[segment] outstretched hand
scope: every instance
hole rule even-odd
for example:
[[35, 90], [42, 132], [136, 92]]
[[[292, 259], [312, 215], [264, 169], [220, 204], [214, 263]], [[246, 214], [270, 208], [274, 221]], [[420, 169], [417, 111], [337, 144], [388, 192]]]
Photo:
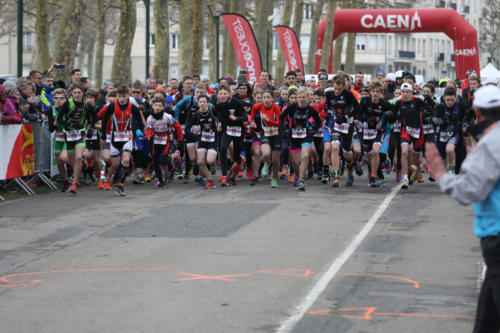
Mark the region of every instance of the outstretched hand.
[[446, 169], [440, 154], [435, 144], [430, 142], [427, 142], [425, 148], [425, 156], [433, 178], [439, 181], [442, 176], [446, 173]]

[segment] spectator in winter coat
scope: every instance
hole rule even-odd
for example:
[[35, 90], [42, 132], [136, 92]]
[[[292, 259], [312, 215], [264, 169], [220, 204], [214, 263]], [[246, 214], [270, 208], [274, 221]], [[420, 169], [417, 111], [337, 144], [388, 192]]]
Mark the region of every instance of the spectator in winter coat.
[[7, 88], [3, 85], [0, 85], [0, 122], [6, 124], [15, 124], [22, 123], [22, 119], [16, 109], [16, 105], [17, 99], [13, 93], [11, 88]]

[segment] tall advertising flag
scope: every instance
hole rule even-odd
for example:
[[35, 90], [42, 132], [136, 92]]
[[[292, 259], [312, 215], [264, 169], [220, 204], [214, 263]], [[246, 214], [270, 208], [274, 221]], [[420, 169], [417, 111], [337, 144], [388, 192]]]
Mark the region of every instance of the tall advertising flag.
[[262, 68], [260, 51], [255, 38], [252, 28], [246, 18], [238, 14], [230, 13], [226, 14], [220, 14], [231, 39], [238, 62], [241, 68], [247, 69], [248, 73], [247, 80], [251, 83], [257, 82]]
[[300, 69], [304, 72], [303, 62], [299, 44], [295, 31], [291, 28], [287, 26], [274, 26], [275, 29], [280, 39], [281, 44], [288, 63], [288, 70]]

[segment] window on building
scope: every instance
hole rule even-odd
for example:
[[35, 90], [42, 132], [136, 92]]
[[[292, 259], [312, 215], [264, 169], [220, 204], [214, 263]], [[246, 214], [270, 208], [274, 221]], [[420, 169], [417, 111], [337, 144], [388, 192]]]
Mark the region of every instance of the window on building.
[[[299, 42], [300, 50], [303, 52], [308, 52], [309, 48], [310, 40], [310, 35], [300, 35], [300, 37], [298, 41]], [[346, 40], [346, 38], [343, 39]]]
[[32, 40], [32, 32], [25, 32], [27, 33], [23, 33], [23, 51], [32, 51], [33, 47]]
[[304, 18], [307, 19], [312, 19], [313, 14], [314, 10], [314, 5], [312, 4], [305, 4], [304, 9]]
[[178, 50], [179, 33], [175, 33], [171, 35], [171, 49], [174, 50]]
[[387, 50], [388, 54], [392, 54], [393, 50], [392, 42], [393, 40], [391, 35], [388, 36], [387, 45]]
[[415, 38], [411, 38], [411, 42], [410, 49], [408, 50], [415, 52], [416, 50], [416, 40]]
[[366, 47], [366, 35], [356, 35], [356, 50], [360, 51], [364, 51]]
[[369, 35], [369, 37], [368, 50], [372, 52], [376, 52], [377, 50], [377, 36], [375, 35]]
[[429, 55], [432, 56], [433, 54], [433, 41], [434, 40], [430, 39], [429, 44]]
[[441, 53], [444, 53], [445, 51], [445, 42], [443, 39], [441, 42]]
[[426, 49], [426, 41], [424, 38], [422, 41], [422, 49], [421, 53], [424, 57], [427, 54]]
[[439, 52], [439, 41], [437, 40], [435, 40], [435, 44], [434, 53], [435, 54], [437, 55]]

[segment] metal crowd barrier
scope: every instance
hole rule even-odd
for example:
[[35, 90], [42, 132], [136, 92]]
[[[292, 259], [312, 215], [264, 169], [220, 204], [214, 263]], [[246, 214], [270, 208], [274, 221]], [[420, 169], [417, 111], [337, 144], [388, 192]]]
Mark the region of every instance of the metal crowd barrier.
[[34, 174], [28, 182], [28, 184], [35, 182], [38, 179], [44, 183], [53, 190], [57, 189], [56, 185], [49, 179], [45, 173], [50, 174], [51, 162], [51, 145], [52, 143], [47, 121], [41, 122], [31, 122], [33, 134], [35, 162]]

